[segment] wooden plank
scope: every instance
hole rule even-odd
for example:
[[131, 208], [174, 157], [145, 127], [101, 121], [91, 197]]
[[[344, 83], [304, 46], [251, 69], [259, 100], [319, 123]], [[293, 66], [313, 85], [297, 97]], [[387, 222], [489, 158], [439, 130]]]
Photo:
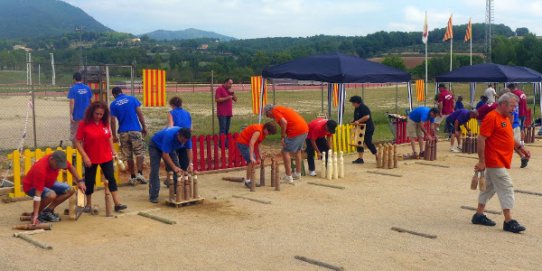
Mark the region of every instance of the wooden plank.
[[38, 247], [43, 249], [50, 250], [52, 249], [52, 246], [48, 245], [49, 244], [42, 243], [38, 241], [33, 239], [29, 236], [28, 235], [23, 233], [24, 234], [14, 234], [14, 237], [19, 238], [28, 242]]
[[454, 155], [457, 157], [468, 158], [478, 160], [478, 157], [476, 156], [459, 155]]
[[542, 193], [538, 192], [535, 192], [523, 190], [516, 189], [514, 190], [516, 193], [520, 193], [533, 195], [542, 196]]
[[0, 196], [8, 195], [9, 193], [13, 193], [14, 189], [13, 187], [2, 187], [4, 188], [0, 188]]
[[175, 206], [176, 207], [180, 207], [193, 204], [202, 203], [204, 200], [204, 198], [203, 198], [199, 197], [201, 198], [186, 200], [177, 202], [175, 201], [170, 201], [169, 199], [165, 201], [166, 204]]
[[307, 182], [308, 184], [320, 186], [332, 188], [339, 189], [345, 189], [345, 187], [343, 186], [334, 185], [330, 184], [323, 183], [311, 182]]
[[403, 177], [403, 175], [390, 173], [378, 171], [367, 171], [367, 173], [382, 175], [388, 176], [399, 177]]
[[427, 234], [414, 231], [401, 228], [397, 227], [392, 227], [391, 230], [392, 230], [403, 233], [404, 232], [415, 235], [423, 237], [432, 239], [436, 239], [438, 237], [435, 235]]
[[264, 204], [271, 204], [271, 201], [267, 201], [253, 198], [237, 195], [232, 195], [232, 197], [237, 198], [248, 200]]
[[424, 162], [418, 161], [416, 161], [415, 164], [430, 166], [437, 167], [446, 168], [450, 168], [450, 166], [446, 165], [436, 164]]
[[295, 259], [309, 263], [315, 265], [322, 267], [327, 268], [331, 270], [341, 271], [345, 270], [344, 267], [337, 266], [327, 263], [317, 260], [308, 258], [303, 256], [299, 256], [297, 255], [293, 257], [295, 258]]
[[163, 223], [171, 225], [176, 224], [176, 221], [170, 220], [169, 219], [158, 216], [151, 214], [143, 212], [139, 212], [138, 215], [155, 220]]

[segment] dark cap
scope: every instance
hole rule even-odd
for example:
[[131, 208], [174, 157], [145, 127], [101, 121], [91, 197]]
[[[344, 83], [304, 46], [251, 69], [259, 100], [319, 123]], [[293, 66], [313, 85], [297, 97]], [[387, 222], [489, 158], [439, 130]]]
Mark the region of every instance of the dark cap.
[[337, 125], [337, 122], [333, 120], [328, 120], [326, 123], [326, 128], [329, 133], [334, 134], [335, 134], [336, 129]]
[[56, 151], [52, 153], [51, 157], [55, 160], [56, 163], [58, 168], [64, 169], [67, 168], [67, 161], [65, 152], [64, 152], [60, 150], [56, 150]]
[[440, 83], [438, 86], [438, 88], [445, 88], [445, 84]]

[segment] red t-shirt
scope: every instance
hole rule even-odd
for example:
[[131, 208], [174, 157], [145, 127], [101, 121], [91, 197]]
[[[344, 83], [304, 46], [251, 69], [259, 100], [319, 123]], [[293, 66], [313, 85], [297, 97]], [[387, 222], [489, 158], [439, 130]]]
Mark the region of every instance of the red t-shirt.
[[97, 125], [95, 122], [87, 123], [85, 121], [81, 121], [77, 130], [76, 139], [83, 141], [83, 147], [89, 158], [93, 164], [99, 164], [107, 162], [112, 160], [112, 152], [109, 140], [111, 136], [111, 131], [109, 127], [100, 122]]
[[498, 104], [496, 103], [491, 103], [489, 104], [485, 104], [478, 108], [477, 110], [478, 114], [477, 119], [481, 121], [483, 120], [488, 113], [492, 111], [496, 108]]
[[[53, 186], [58, 177], [59, 169], [52, 169], [49, 165], [49, 159], [51, 154], [43, 157], [37, 161], [23, 178], [23, 191], [27, 192], [33, 188], [37, 191], [43, 191], [45, 187], [49, 188]], [[67, 162], [67, 168], [71, 167], [71, 163]]]
[[[228, 99], [226, 100], [221, 102], [217, 102], [217, 115], [220, 116], [232, 116], [232, 107], [233, 103], [232, 99]], [[232, 95], [233, 94], [229, 91], [222, 85], [216, 89], [215, 95], [215, 99], [218, 98], [222, 98], [227, 97]]]
[[487, 137], [485, 144], [485, 163], [487, 168], [510, 168], [511, 161], [513, 154], [515, 145], [512, 125], [508, 116], [501, 115], [498, 111], [494, 110], [487, 114], [482, 123], [480, 129], [480, 135]]
[[327, 121], [329, 120], [322, 118], [318, 118], [311, 121], [308, 126], [309, 126], [309, 130], [308, 134], [307, 139], [312, 139], [317, 140], [315, 139], [325, 137], [327, 136], [331, 136], [332, 134], [327, 132], [326, 127]]
[[288, 138], [292, 138], [303, 134], [308, 133], [308, 126], [306, 122], [302, 116], [293, 110], [289, 108], [282, 106], [275, 106], [272, 110], [273, 117], [279, 125], [282, 118], [286, 120], [287, 124], [286, 129], [286, 134]]
[[453, 95], [449, 91], [445, 89], [441, 89], [438, 99], [438, 103], [442, 102], [442, 115], [448, 115], [454, 112], [454, 99]]
[[259, 132], [260, 134], [256, 142], [255, 143], [254, 147], [258, 146], [265, 138], [265, 136], [263, 132], [263, 124], [254, 124], [246, 127], [239, 135], [236, 142], [249, 146], [251, 138], [255, 132]]
[[519, 117], [523, 117], [527, 115], [527, 97], [526, 95], [523, 91], [519, 89], [515, 89], [515, 90], [511, 92], [516, 95], [519, 99], [518, 105], [519, 113]]

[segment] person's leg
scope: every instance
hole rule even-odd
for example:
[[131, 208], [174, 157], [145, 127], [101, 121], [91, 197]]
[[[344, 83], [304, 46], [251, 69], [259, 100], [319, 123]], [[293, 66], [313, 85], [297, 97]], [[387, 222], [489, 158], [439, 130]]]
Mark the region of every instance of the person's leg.
[[[314, 157], [315, 155], [315, 151], [309, 139], [306, 139], [306, 150], [308, 165], [309, 171], [315, 171], [315, 161]], [[321, 150], [319, 145], [318, 147], [320, 151], [324, 151], [322, 149]], [[318, 138], [317, 140], [317, 145], [318, 143]]]
[[139, 182], [145, 184], [147, 183], [143, 176], [143, 166], [145, 155], [145, 144], [143, 136], [141, 132], [130, 132], [131, 134], [131, 138], [132, 148], [131, 150], [133, 154], [136, 158], [137, 174], [136, 178], [137, 177]]
[[70, 121], [70, 139], [72, 142], [72, 147], [75, 148], [75, 137], [78, 129], [79, 123], [79, 121]]
[[[42, 191], [40, 204], [38, 212], [39, 211], [40, 212], [52, 202], [56, 196], [56, 195], [53, 197], [50, 196], [51, 193], [55, 194], [53, 193], [55, 192], [45, 186], [43, 191]], [[26, 192], [26, 195], [30, 197], [34, 197], [36, 192], [35, 188], [33, 188]]]
[[520, 118], [519, 116], [520, 126], [521, 133], [520, 142], [523, 146], [524, 142], [525, 134], [525, 124], [526, 116], [522, 116]]
[[225, 117], [225, 134], [228, 134], [230, 129], [231, 120], [231, 116], [227, 116], [229, 117]]
[[226, 129], [226, 117], [220, 116], [218, 116], [219, 132], [219, 134], [227, 134]]
[[370, 150], [373, 155], [375, 155], [377, 154], [377, 150], [375, 145], [373, 144], [372, 139], [372, 138], [374, 134], [374, 130], [368, 130], [370, 131], [366, 131], [365, 138], [364, 142], [368, 149]]
[[418, 156], [417, 155], [415, 147], [415, 139], [419, 137], [418, 136], [416, 130], [416, 123], [412, 120], [409, 118], [408, 117], [406, 127], [406, 131], [408, 138], [409, 138], [412, 150], [412, 156], [414, 157]]
[[[113, 160], [100, 164], [100, 166], [107, 182], [103, 185], [107, 185], [112, 196], [113, 201], [115, 205], [115, 210], [117, 211], [119, 210], [119, 206], [121, 206], [120, 199], [118, 193], [118, 189], [116, 180], [114, 175], [114, 171]], [[121, 209], [125, 209], [125, 206], [124, 208]]]
[[157, 202], [158, 198], [160, 183], [159, 176], [160, 162], [162, 158], [162, 152], [156, 147], [152, 141], [151, 141], [148, 148], [149, 152], [150, 164], [149, 187], [149, 200]]
[[97, 164], [92, 164], [91, 167], [85, 167], [85, 183], [86, 189], [85, 193], [87, 200], [87, 207], [90, 208], [92, 207], [92, 195], [94, 191], [95, 182], [96, 176]]
[[191, 150], [182, 148], [184, 149], [181, 149], [177, 150], [178, 163], [179, 163], [181, 169], [185, 171], [188, 169], [189, 164], [188, 151], [192, 151]]
[[55, 182], [51, 188], [56, 196], [52, 202], [47, 206], [47, 210], [49, 210], [54, 213], [54, 209], [60, 204], [66, 200], [70, 197], [75, 193], [75, 190], [70, 186], [67, 183]]
[[294, 138], [293, 144], [293, 148], [295, 153], [296, 167], [296, 178], [300, 178], [302, 171], [302, 154], [301, 152], [302, 148], [307, 136], [307, 132]]
[[290, 160], [291, 160], [290, 153], [286, 151], [283, 150], [282, 152], [282, 156], [284, 164], [285, 172], [286, 176], [292, 177], [290, 176], [292, 176]]

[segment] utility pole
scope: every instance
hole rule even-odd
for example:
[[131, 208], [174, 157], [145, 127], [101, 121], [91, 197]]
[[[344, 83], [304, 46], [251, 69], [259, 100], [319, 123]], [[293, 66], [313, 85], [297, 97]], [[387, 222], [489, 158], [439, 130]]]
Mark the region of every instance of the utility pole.
[[494, 11], [493, 0], [486, 0], [486, 8], [485, 29], [485, 35], [486, 57], [486, 62], [488, 63], [492, 63], [492, 26], [494, 18]]

